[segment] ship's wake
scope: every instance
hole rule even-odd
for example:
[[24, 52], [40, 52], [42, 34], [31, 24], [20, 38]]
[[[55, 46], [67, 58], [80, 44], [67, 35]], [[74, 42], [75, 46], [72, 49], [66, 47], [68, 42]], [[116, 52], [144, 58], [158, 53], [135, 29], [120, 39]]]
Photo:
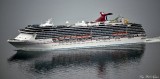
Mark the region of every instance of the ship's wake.
[[145, 39], [145, 43], [153, 43], [160, 42], [160, 35], [159, 37], [147, 38]]

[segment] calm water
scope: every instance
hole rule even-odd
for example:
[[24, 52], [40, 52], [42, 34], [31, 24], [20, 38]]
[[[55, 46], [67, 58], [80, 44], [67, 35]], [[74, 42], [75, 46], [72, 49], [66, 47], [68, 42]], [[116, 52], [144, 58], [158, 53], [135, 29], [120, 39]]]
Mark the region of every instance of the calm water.
[[160, 43], [152, 43], [154, 44], [138, 45], [135, 47], [123, 46], [122, 45], [120, 49], [116, 49], [117, 47], [113, 49], [104, 48], [84, 49], [61, 50], [47, 51], [28, 52], [24, 51], [15, 51], [14, 52], [13, 47], [7, 48], [8, 44], [1, 47], [2, 52], [0, 54], [1, 61], [0, 68], [0, 78], [3, 79], [140, 79], [144, 78], [149, 79], [153, 79], [153, 77], [156, 79], [160, 79], [160, 51]]

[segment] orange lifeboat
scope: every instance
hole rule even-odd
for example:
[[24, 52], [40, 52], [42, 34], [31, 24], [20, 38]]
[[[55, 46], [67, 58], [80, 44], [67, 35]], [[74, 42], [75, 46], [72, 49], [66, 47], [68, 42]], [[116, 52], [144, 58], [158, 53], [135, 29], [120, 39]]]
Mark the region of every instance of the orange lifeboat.
[[115, 32], [117, 33], [115, 33], [111, 34], [115, 36], [124, 35], [129, 34], [126, 32]]

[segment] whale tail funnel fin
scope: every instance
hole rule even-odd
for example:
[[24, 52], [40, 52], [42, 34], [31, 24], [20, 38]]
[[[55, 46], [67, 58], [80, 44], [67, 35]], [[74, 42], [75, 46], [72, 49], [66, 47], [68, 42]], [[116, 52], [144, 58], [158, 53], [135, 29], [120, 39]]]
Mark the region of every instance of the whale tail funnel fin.
[[96, 18], [96, 22], [103, 22], [108, 20], [107, 17], [108, 15], [112, 15], [112, 13], [108, 13], [100, 12], [101, 16], [97, 19]]

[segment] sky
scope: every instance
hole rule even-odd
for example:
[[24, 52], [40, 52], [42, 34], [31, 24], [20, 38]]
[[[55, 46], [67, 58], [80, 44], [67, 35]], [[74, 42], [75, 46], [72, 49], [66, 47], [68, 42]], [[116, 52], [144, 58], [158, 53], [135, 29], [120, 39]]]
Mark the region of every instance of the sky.
[[93, 21], [99, 17], [100, 16], [99, 12], [103, 11], [104, 12], [110, 12], [114, 14], [108, 18], [112, 19], [120, 15], [124, 17], [129, 19], [130, 22], [142, 24], [142, 25], [145, 30], [148, 37], [160, 36], [160, 30], [159, 32], [160, 26], [159, 20], [160, 16], [160, 0], [0, 0], [0, 25], [1, 29], [0, 30], [0, 34], [2, 38], [1, 40], [5, 41], [8, 39], [13, 38], [19, 34], [18, 29], [24, 28], [28, 25], [33, 24], [39, 24], [43, 23], [50, 18], [53, 18], [53, 23], [56, 25], [60, 25], [65, 24], [66, 21], [69, 21], [70, 24], [76, 23], [76, 22], [84, 20], [85, 21]]

